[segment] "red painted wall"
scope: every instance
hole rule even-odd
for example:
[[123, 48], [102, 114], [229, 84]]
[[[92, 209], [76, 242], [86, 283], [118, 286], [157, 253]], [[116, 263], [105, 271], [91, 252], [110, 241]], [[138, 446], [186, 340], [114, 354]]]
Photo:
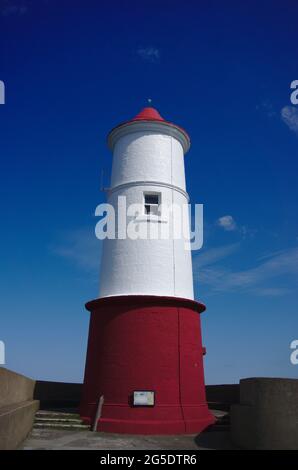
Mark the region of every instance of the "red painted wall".
[[[82, 399], [80, 411], [82, 418], [87, 422], [93, 421], [99, 396], [104, 395], [104, 406], [98, 429], [103, 431], [150, 434], [171, 434], [189, 432], [199, 432], [215, 420], [209, 412], [206, 403], [203, 369], [203, 352], [201, 336], [199, 312], [205, 309], [203, 305], [190, 300], [149, 296], [122, 296], [95, 300], [87, 304], [91, 314], [87, 357]], [[151, 408], [138, 408], [132, 406], [132, 395], [134, 390], [155, 390], [155, 406]]]

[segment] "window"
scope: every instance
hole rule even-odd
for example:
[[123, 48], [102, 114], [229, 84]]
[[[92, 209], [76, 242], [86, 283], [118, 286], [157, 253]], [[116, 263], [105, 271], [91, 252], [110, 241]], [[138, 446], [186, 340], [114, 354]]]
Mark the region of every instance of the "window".
[[160, 199], [160, 194], [158, 193], [145, 193], [144, 196], [144, 200], [145, 214], [150, 215], [156, 215], [156, 216], [160, 215], [159, 211]]

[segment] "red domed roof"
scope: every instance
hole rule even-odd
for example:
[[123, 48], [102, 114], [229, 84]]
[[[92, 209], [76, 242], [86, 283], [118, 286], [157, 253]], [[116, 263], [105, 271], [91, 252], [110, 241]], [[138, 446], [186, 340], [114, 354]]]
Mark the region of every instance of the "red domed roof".
[[161, 121], [165, 121], [156, 109], [152, 107], [144, 107], [132, 120], [132, 121], [141, 120], [148, 120]]
[[126, 128], [131, 125], [135, 125], [140, 122], [144, 122], [144, 124], [147, 122], [159, 122], [163, 126], [174, 129], [178, 130], [183, 137], [181, 137], [181, 142], [184, 149], [184, 153], [188, 151], [190, 144], [190, 139], [186, 131], [181, 127], [175, 124], [164, 119], [155, 108], [151, 107], [145, 107], [133, 118], [127, 121], [123, 122], [111, 130], [108, 136], [108, 144], [111, 149], [113, 148], [113, 139], [116, 133], [120, 130]]

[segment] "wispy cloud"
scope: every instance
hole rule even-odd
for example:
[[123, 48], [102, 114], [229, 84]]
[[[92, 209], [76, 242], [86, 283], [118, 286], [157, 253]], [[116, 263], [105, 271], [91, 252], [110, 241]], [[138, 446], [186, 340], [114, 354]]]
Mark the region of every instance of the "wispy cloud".
[[56, 242], [50, 249], [54, 254], [67, 259], [81, 269], [90, 273], [94, 273], [99, 271], [101, 247], [102, 245], [100, 241], [96, 238], [93, 228], [81, 228], [59, 234], [59, 242]]
[[219, 261], [235, 252], [241, 246], [239, 245], [230, 245], [200, 253], [194, 256], [194, 276], [196, 281], [207, 286], [212, 293], [229, 292], [249, 292], [257, 295], [270, 296], [284, 295], [292, 290], [287, 287], [268, 285], [268, 283], [280, 277], [290, 275], [296, 284], [298, 279], [298, 248], [286, 250], [264, 257], [263, 262], [259, 263], [255, 267], [238, 271], [229, 269], [221, 265]]
[[147, 62], [155, 63], [159, 61], [160, 59], [160, 51], [158, 48], [154, 47], [141, 47], [137, 49], [137, 55], [143, 60]]
[[291, 289], [287, 288], [275, 287], [262, 288], [258, 288], [256, 287], [254, 291], [257, 295], [263, 296], [267, 296], [274, 297], [283, 296], [288, 294], [291, 293]]
[[240, 247], [240, 243], [234, 243], [232, 244], [226, 245], [210, 249], [200, 252], [194, 256], [193, 265], [194, 263], [194, 270], [202, 268], [208, 266], [217, 262], [229, 256], [237, 251]]
[[221, 228], [225, 231], [230, 232], [237, 232], [241, 234], [242, 238], [246, 238], [248, 236], [254, 236], [257, 231], [255, 229], [251, 229], [243, 225], [241, 225], [237, 224], [234, 218], [230, 215], [224, 215], [216, 220], [215, 225]]
[[226, 231], [234, 231], [237, 229], [237, 225], [235, 221], [231, 215], [227, 215], [220, 217], [217, 221], [217, 225], [221, 227]]
[[27, 13], [28, 7], [28, 3], [24, 0], [1, 0], [0, 9], [0, 11], [1, 15], [6, 17], [9, 16], [21, 16]]
[[296, 107], [292, 106], [286, 106], [281, 109], [281, 117], [283, 121], [289, 128], [291, 130], [294, 132], [298, 135], [298, 110]]

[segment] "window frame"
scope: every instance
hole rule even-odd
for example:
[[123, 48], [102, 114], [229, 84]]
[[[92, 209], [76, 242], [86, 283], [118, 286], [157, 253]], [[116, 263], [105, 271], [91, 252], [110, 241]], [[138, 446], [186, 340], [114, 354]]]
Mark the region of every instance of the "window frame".
[[[144, 191], [143, 194], [143, 200], [144, 214], [147, 216], [152, 217], [152, 216], [156, 217], [160, 217], [161, 215], [159, 208], [161, 204], [161, 192], [149, 191]], [[158, 203], [151, 203], [146, 202], [146, 196], [157, 196], [158, 200]], [[152, 212], [151, 208], [155, 208], [155, 212], [154, 209]]]

